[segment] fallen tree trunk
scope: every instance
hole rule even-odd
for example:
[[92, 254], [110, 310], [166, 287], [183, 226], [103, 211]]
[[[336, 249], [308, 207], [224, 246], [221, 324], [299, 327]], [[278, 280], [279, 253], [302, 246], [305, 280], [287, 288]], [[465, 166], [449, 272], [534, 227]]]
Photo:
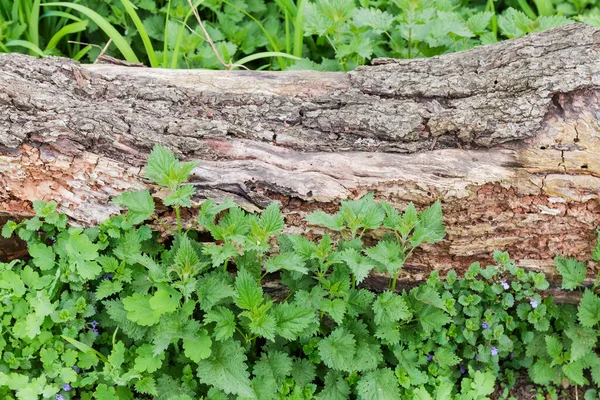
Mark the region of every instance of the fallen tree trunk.
[[154, 142], [166, 145], [187, 161], [203, 160], [193, 172], [191, 183], [196, 186], [196, 199], [232, 197], [247, 209], [257, 210], [274, 200], [282, 201], [287, 223], [304, 232], [311, 232], [301, 217], [314, 210], [336, 211], [339, 201], [372, 192], [402, 209], [410, 200], [421, 208], [441, 198], [447, 229], [447, 239], [416, 254], [408, 268], [412, 280], [422, 280], [432, 269], [464, 271], [472, 261], [490, 262], [493, 250], [505, 250], [526, 267], [554, 274], [552, 258], [557, 254], [587, 258], [594, 244], [600, 215], [600, 138], [598, 120], [600, 113], [600, 31], [590, 26], [574, 24], [522, 38], [430, 59], [404, 60], [381, 59], [350, 73], [169, 70], [103, 65], [83, 65], [61, 58], [36, 59], [18, 54], [0, 54], [0, 214], [10, 217], [31, 215], [30, 200], [56, 200], [74, 223], [96, 223], [120, 210], [108, 200], [123, 191], [149, 187], [140, 171]]

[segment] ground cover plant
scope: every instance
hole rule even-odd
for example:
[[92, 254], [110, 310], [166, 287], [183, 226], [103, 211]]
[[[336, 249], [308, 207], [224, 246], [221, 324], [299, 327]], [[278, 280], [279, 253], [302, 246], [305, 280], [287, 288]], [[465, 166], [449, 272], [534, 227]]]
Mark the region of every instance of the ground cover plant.
[[[35, 217], [18, 223], [9, 221], [2, 229], [2, 236], [17, 235], [28, 244], [30, 259], [0, 263], [1, 330], [0, 395], [5, 399], [243, 399], [486, 399], [495, 391], [508, 399], [509, 389], [523, 373], [541, 387], [540, 399], [554, 396], [562, 385], [600, 385], [600, 359], [596, 353], [600, 307], [595, 285], [585, 289], [580, 306], [556, 304], [541, 292], [550, 286], [542, 273], [528, 272], [515, 265], [507, 253], [495, 252], [491, 266], [471, 265], [463, 277], [450, 270], [443, 281], [435, 271], [421, 286], [399, 292], [396, 286], [405, 262], [420, 245], [436, 243], [445, 236], [441, 204], [437, 202], [420, 212], [410, 203], [402, 212], [370, 195], [343, 203], [334, 215], [318, 211], [307, 216], [308, 223], [321, 226], [328, 232], [314, 242], [301, 235], [283, 234], [284, 221], [277, 203], [270, 204], [260, 215], [248, 214], [229, 200], [219, 204], [211, 200], [203, 202], [194, 221], [181, 221], [182, 208], [190, 208], [194, 187], [185, 183], [195, 164], [181, 163], [163, 147], [154, 147], [144, 176], [168, 191], [162, 202], [174, 210], [176, 224], [163, 227], [171, 232], [173, 240], [163, 241], [146, 223], [166, 224], [156, 216], [154, 199], [148, 191], [122, 193], [113, 200], [128, 211], [89, 228], [68, 226], [66, 216], [57, 214], [55, 203], [34, 202]], [[564, 290], [579, 290], [587, 272], [583, 262], [556, 257]], [[378, 294], [360, 286], [373, 270], [388, 276], [388, 287]], [[365, 234], [376, 229], [385, 233], [381, 240], [371, 244]], [[279, 289], [266, 293], [263, 282], [279, 282]], [[588, 400], [598, 396], [592, 387], [585, 395]], [[600, 260], [600, 246], [596, 247], [592, 260]]]
[[[600, 10], [596, 2], [588, 0], [474, 0], [249, 0], [88, 0], [66, 1], [32, 0], [0, 0], [0, 52], [20, 51], [40, 56], [62, 55], [89, 62], [94, 61], [103, 52], [133, 62], [141, 61], [152, 67], [177, 68], [232, 68], [244, 66], [253, 69], [283, 70], [288, 69], [351, 70], [377, 57], [413, 58], [434, 56], [520, 36], [575, 21], [600, 25]], [[192, 10], [198, 9], [197, 19]]]

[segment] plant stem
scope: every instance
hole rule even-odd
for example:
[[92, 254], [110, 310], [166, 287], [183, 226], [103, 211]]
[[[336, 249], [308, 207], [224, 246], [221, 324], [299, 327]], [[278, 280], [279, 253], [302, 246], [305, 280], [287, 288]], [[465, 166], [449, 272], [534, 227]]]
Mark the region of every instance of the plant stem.
[[175, 210], [177, 223], [177, 230], [180, 235], [181, 235], [182, 228], [181, 227], [181, 223], [180, 210], [179, 206], [174, 206]]

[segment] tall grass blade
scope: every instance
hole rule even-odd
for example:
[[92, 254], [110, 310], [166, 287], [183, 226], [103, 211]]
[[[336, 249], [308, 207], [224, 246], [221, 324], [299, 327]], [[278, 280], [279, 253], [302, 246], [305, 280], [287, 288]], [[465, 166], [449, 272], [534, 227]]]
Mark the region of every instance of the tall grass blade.
[[131, 47], [119, 32], [105, 19], [101, 15], [87, 7], [71, 2], [51, 2], [49, 3], [44, 3], [43, 6], [71, 8], [83, 14], [91, 20], [109, 37], [121, 53], [126, 61], [137, 63], [139, 60]]
[[5, 46], [10, 47], [23, 47], [31, 51], [39, 56], [43, 58], [47, 56], [39, 47], [34, 44], [30, 42], [25, 40], [21, 40], [17, 39], [18, 40], [12, 40], [8, 42], [5, 43]]
[[29, 17], [28, 21], [29, 35], [29, 41], [37, 47], [39, 47], [39, 24], [40, 6], [41, 0], [35, 0], [32, 7]]
[[66, 35], [74, 33], [83, 31], [87, 28], [88, 24], [87, 20], [73, 23], [67, 25], [62, 28], [55, 34], [53, 36], [48, 43], [46, 47], [46, 52], [48, 52], [56, 47], [59, 41]]
[[136, 12], [134, 7], [132, 3], [128, 0], [121, 0], [121, 2], [125, 8], [137, 29], [140, 36], [144, 45], [151, 67], [158, 68], [159, 64], [153, 48], [151, 41], [143, 24]]
[[259, 59], [273, 57], [279, 57], [291, 59], [298, 61], [302, 59], [300, 58], [286, 53], [280, 52], [262, 52], [260, 53], [256, 53], [243, 58], [235, 62], [234, 64], [241, 65]]

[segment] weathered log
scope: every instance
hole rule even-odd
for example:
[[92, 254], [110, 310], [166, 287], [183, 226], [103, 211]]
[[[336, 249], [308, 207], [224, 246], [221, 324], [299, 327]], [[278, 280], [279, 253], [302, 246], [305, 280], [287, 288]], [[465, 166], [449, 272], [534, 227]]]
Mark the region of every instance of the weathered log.
[[507, 250], [522, 265], [552, 274], [555, 253], [587, 259], [595, 242], [600, 214], [600, 125], [600, 31], [587, 25], [573, 24], [526, 37], [429, 59], [405, 60], [381, 59], [350, 73], [169, 70], [101, 65], [81, 65], [70, 60], [52, 57], [41, 60], [18, 54], [0, 54], [0, 214], [13, 217], [30, 215], [32, 199], [56, 200], [74, 223], [93, 224], [120, 210], [108, 200], [124, 190], [149, 188], [140, 171], [154, 142], [169, 146], [182, 160], [203, 160], [193, 171], [191, 182], [196, 188], [195, 199], [232, 197], [247, 209], [258, 210], [273, 200], [281, 200], [288, 224], [303, 232], [313, 231], [301, 219], [307, 212], [318, 209], [334, 211], [342, 199], [359, 197], [369, 191], [401, 208], [411, 201], [421, 208], [441, 198], [448, 234], [444, 241], [415, 254], [408, 268], [412, 280], [420, 280], [432, 270], [464, 269], [473, 261], [490, 262], [492, 250]]

